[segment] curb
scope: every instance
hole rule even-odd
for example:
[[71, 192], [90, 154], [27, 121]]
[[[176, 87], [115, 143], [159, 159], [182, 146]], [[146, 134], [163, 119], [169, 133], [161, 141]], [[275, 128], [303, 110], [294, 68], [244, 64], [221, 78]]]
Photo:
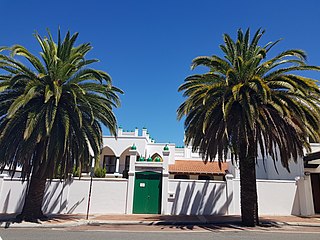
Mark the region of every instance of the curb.
[[58, 224], [51, 224], [43, 223], [45, 224], [39, 223], [34, 223], [24, 222], [20, 223], [14, 222], [2, 222], [0, 225], [0, 229], [3, 228], [44, 228], [60, 228], [75, 227], [79, 226], [88, 225], [87, 220], [80, 220], [82, 221], [74, 222], [70, 222]]
[[[161, 225], [174, 226], [181, 225], [188, 226], [192, 225], [203, 226], [213, 225], [226, 226], [237, 226], [241, 227], [241, 221], [205, 221], [201, 222], [193, 221], [185, 221], [187, 222], [179, 221], [123, 221], [91, 220], [81, 220], [76, 222], [70, 222], [54, 224], [43, 223], [33, 223], [25, 222], [19, 223], [5, 222], [7, 221], [0, 222], [0, 229], [3, 228], [63, 228], [83, 226], [90, 226], [113, 225]], [[262, 221], [261, 224], [266, 225], [272, 224], [273, 225], [286, 226], [309, 227], [320, 227], [320, 223], [315, 223], [293, 222], [274, 222]]]
[[308, 227], [320, 227], [320, 223], [315, 223], [299, 222], [276, 222], [277, 225], [289, 226], [293, 226]]
[[155, 221], [120, 221], [112, 220], [114, 221], [98, 220], [89, 220], [87, 224], [87, 225], [92, 226], [109, 225], [154, 225]]
[[180, 221], [114, 221], [94, 220], [81, 220], [77, 222], [70, 222], [58, 224], [51, 224], [43, 223], [45, 224], [37, 223], [32, 223], [26, 222], [18, 223], [4, 222], [0, 223], [0, 229], [3, 228], [62, 228], [82, 226], [90, 226], [113, 225], [146, 225], [144, 226], [151, 225], [164, 225], [171, 226], [182, 225], [186, 226], [195, 225], [201, 226], [214, 225], [225, 225], [225, 226], [234, 224], [235, 225], [239, 225], [240, 222], [236, 221], [215, 222], [205, 221], [207, 222], [187, 221], [186, 222]]

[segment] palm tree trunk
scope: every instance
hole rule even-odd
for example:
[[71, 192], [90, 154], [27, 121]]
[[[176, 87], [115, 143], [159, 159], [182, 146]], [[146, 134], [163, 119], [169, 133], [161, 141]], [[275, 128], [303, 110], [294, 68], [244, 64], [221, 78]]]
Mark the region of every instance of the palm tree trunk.
[[31, 175], [31, 180], [27, 191], [25, 200], [23, 208], [21, 214], [17, 215], [17, 219], [21, 220], [30, 221], [36, 221], [39, 219], [41, 220], [46, 219], [42, 211], [42, 204], [44, 196], [45, 189], [46, 183], [46, 178], [41, 179], [35, 175]]
[[33, 161], [33, 165], [31, 177], [30, 182], [27, 188], [26, 196], [22, 211], [16, 218], [19, 220], [32, 221], [42, 220], [46, 219], [42, 211], [42, 204], [44, 196], [45, 189], [46, 183], [46, 175], [42, 171], [45, 167], [46, 162], [44, 160], [41, 164], [41, 159], [43, 159], [45, 151], [45, 147], [46, 141], [45, 140], [38, 142], [37, 149]]
[[246, 150], [246, 146], [243, 145], [241, 148], [242, 153], [239, 154], [240, 175], [241, 207], [241, 212], [242, 222], [245, 226], [249, 226], [253, 227], [259, 224], [258, 211], [258, 207], [256, 181], [255, 154], [254, 144], [249, 144], [248, 148], [248, 152], [249, 153], [245, 154]]

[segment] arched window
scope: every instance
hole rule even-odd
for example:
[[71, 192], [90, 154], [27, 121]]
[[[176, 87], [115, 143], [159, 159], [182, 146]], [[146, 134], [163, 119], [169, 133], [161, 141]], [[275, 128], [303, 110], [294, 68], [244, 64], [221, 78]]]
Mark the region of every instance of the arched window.
[[161, 162], [163, 162], [163, 160], [160, 154], [156, 153], [154, 153], [151, 157], [153, 162], [159, 161], [158, 159], [160, 159], [160, 163]]

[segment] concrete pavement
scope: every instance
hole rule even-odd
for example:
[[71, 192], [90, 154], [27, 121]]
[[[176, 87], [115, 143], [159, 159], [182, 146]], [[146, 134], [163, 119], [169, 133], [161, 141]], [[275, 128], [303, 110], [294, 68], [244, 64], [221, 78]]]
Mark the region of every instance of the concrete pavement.
[[[241, 225], [241, 216], [225, 215], [221, 216], [213, 215], [206, 216], [202, 215], [194, 216], [196, 215], [151, 215], [141, 214], [119, 215], [90, 215], [88, 220], [85, 215], [68, 214], [50, 215], [48, 221], [40, 221], [35, 223], [25, 222], [24, 221], [20, 223], [15, 221], [15, 214], [0, 214], [0, 228], [62, 228], [89, 225], [99, 226], [100, 225], [199, 225]], [[294, 226], [320, 227], [320, 215], [319, 215], [305, 217], [297, 216], [260, 216], [260, 221], [262, 225], [269, 226], [281, 226], [285, 225]]]

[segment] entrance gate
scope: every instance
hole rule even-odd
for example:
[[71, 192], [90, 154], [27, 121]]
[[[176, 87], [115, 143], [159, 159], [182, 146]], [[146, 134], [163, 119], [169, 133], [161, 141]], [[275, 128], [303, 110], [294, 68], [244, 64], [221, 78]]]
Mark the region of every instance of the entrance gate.
[[155, 172], [147, 171], [145, 172], [136, 172], [135, 179], [134, 191], [133, 208], [133, 213], [142, 214], [157, 214], [161, 213], [161, 204], [162, 182], [162, 174]]

